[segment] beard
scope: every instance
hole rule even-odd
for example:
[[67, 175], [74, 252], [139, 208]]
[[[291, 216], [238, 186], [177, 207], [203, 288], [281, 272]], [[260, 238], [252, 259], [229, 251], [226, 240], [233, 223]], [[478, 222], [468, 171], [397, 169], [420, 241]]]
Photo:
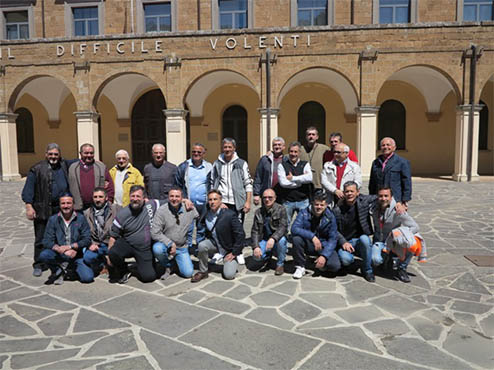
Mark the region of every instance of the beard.
[[132, 212], [135, 213], [139, 213], [142, 209], [144, 205], [144, 203], [141, 204], [137, 203], [130, 203], [129, 206]]

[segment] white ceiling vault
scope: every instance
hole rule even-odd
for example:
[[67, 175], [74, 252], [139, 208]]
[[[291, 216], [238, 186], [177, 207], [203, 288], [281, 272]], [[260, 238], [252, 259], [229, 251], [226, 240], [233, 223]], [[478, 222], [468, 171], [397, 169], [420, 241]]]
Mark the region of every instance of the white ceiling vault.
[[330, 69], [322, 68], [312, 68], [300, 72], [290, 78], [281, 90], [277, 100], [278, 107], [279, 107], [285, 95], [291, 90], [297, 86], [306, 83], [320, 83], [328, 86], [337, 92], [343, 101], [346, 114], [355, 114], [355, 110], [358, 106], [358, 101], [356, 92], [348, 80], [339, 73]]

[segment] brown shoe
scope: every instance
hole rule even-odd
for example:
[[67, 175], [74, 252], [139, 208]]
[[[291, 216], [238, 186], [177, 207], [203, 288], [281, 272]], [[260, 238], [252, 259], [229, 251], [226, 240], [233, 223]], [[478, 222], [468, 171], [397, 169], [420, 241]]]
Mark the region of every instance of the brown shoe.
[[198, 272], [194, 274], [191, 279], [191, 282], [194, 283], [198, 282], [204, 279], [208, 278], [208, 272]]
[[275, 275], [278, 276], [283, 275], [284, 273], [284, 266], [277, 266], [275, 270]]

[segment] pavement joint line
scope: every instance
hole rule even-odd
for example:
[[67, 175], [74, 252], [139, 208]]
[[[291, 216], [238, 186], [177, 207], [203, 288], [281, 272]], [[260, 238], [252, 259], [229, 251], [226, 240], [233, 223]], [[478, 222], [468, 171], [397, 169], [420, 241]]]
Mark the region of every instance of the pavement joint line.
[[321, 342], [310, 352], [303, 358], [299, 361], [297, 362], [293, 368], [293, 370], [297, 370], [304, 364], [314, 356], [321, 348], [323, 346], [326, 344], [325, 341], [321, 340]]

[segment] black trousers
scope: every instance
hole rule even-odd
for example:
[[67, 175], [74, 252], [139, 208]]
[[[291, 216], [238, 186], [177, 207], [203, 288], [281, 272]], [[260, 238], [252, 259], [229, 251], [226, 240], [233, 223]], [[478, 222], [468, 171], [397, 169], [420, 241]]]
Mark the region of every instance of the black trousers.
[[153, 282], [156, 278], [156, 273], [154, 267], [154, 258], [151, 249], [144, 251], [139, 250], [135, 248], [122, 238], [118, 238], [112, 248], [109, 250], [108, 255], [112, 264], [111, 273], [115, 279], [121, 278], [128, 270], [125, 262], [125, 258], [134, 257], [136, 261], [138, 277], [142, 282]]
[[[306, 260], [306, 255], [319, 256], [320, 252], [315, 250], [314, 243], [310, 240], [305, 239], [299, 236], [293, 236], [293, 250], [292, 250], [295, 266], [299, 266], [304, 267]], [[332, 272], [336, 272], [341, 269], [341, 264], [337, 253], [334, 250], [329, 257], [326, 262], [326, 267], [328, 271]]]
[[[43, 240], [46, 227], [48, 219], [44, 220], [36, 218], [33, 221], [35, 238], [34, 247], [34, 258], [33, 267], [45, 268], [44, 264], [39, 261], [39, 257], [44, 248], [43, 244]], [[51, 206], [51, 215], [56, 214], [60, 210], [58, 205], [56, 206]]]

